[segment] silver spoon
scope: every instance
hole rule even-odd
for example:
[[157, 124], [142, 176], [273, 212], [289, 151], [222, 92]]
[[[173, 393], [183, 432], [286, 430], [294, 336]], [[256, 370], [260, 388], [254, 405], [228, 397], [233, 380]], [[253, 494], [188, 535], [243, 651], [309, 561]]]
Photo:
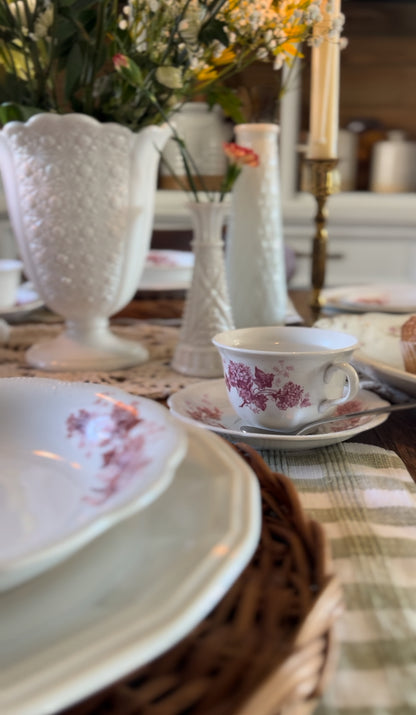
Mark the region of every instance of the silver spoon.
[[339, 421], [355, 417], [360, 417], [366, 415], [372, 415], [389, 413], [397, 411], [406, 410], [416, 408], [416, 401], [412, 401], [407, 403], [383, 406], [350, 413], [322, 418], [297, 427], [279, 430], [271, 428], [263, 428], [246, 425], [241, 425], [239, 430], [243, 433], [286, 435], [304, 435], [324, 424], [331, 422]]

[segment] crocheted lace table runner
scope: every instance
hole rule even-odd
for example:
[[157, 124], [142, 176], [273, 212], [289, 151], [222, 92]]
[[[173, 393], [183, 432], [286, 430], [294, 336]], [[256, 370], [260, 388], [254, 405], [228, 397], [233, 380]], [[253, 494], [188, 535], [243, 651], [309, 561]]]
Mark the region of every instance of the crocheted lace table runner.
[[178, 328], [139, 322], [133, 324], [113, 327], [114, 333], [128, 339], [139, 341], [148, 349], [150, 358], [148, 362], [128, 369], [111, 371], [51, 372], [32, 368], [26, 363], [25, 352], [31, 345], [54, 337], [62, 331], [62, 325], [52, 324], [28, 324], [11, 326], [9, 338], [0, 345], [0, 377], [31, 376], [49, 377], [69, 381], [95, 382], [115, 385], [131, 393], [155, 399], [166, 399], [169, 395], [192, 382], [198, 382], [202, 378], [189, 378], [174, 371], [170, 366], [170, 362], [174, 347], [178, 338]]

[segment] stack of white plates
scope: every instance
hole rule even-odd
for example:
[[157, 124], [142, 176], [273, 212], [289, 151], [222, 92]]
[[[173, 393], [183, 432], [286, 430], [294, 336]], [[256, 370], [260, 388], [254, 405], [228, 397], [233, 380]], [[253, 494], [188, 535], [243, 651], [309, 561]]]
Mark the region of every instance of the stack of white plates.
[[137, 668], [177, 642], [209, 612], [246, 565], [256, 547], [260, 532], [260, 501], [257, 480], [246, 464], [219, 438], [198, 429], [186, 428], [158, 403], [107, 386], [36, 378], [5, 378], [0, 381], [0, 400], [2, 468], [0, 474], [0, 713], [35, 715], [58, 711]]

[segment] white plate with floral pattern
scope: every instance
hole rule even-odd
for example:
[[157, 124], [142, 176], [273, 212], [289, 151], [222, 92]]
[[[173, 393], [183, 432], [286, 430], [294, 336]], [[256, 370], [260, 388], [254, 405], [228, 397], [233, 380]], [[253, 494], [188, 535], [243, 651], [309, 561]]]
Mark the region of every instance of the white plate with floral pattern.
[[0, 712], [5, 715], [42, 715], [58, 711], [121, 678], [173, 646], [203, 619], [224, 595], [249, 561], [258, 543], [261, 525], [260, 493], [257, 478], [248, 466], [225, 441], [210, 433], [181, 425], [188, 437], [187, 452], [168, 488], [147, 508], [116, 525], [62, 563], [13, 590], [0, 594]]
[[416, 312], [416, 284], [389, 284], [385, 284], [370, 284], [328, 289], [322, 290], [322, 298], [325, 307], [334, 309], [360, 313], [374, 311], [388, 313], [409, 313]]
[[0, 317], [7, 320], [25, 315], [25, 314], [43, 306], [44, 304], [42, 300], [34, 289], [32, 283], [28, 282], [24, 282], [18, 287], [15, 305], [5, 308], [0, 311]]
[[190, 251], [152, 249], [148, 253], [139, 285], [139, 290], [155, 291], [174, 290], [185, 290], [189, 288], [191, 283], [194, 264], [194, 254]]
[[112, 387], [77, 382], [67, 383], [45, 378], [2, 378], [0, 382], [0, 445], [2, 461], [0, 475], [0, 591], [8, 589], [36, 575], [67, 557], [116, 523], [151, 503], [169, 484], [186, 451], [186, 432], [165, 408], [150, 400], [133, 396]]
[[[216, 432], [235, 441], [243, 441], [259, 449], [303, 450], [323, 447], [341, 442], [370, 429], [384, 422], [389, 415], [363, 416], [322, 426], [316, 433], [301, 436], [269, 435], [262, 435], [240, 431], [242, 421], [234, 411], [229, 402], [224, 380], [218, 379], [191, 384], [168, 398], [168, 405], [174, 415], [185, 422]], [[390, 404], [377, 395], [367, 390], [361, 390], [356, 398], [335, 409], [335, 415]]]

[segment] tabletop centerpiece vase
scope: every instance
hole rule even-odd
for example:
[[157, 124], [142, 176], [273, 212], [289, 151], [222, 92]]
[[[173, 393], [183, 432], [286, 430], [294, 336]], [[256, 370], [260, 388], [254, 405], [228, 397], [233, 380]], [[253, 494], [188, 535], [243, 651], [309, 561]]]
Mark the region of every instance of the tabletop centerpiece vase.
[[284, 324], [287, 304], [287, 290], [279, 176], [278, 143], [279, 127], [272, 123], [250, 123], [237, 125], [235, 131], [237, 143], [253, 150], [259, 156], [259, 164], [256, 168], [244, 166], [232, 192], [230, 217], [226, 239], [226, 272], [232, 312], [236, 328]]
[[177, 372], [196, 377], [219, 377], [223, 375], [222, 362], [219, 353], [211, 341], [216, 333], [234, 328], [227, 288], [224, 257], [224, 243], [222, 234], [227, 210], [223, 202], [215, 201], [192, 201], [188, 204], [193, 224], [192, 250], [195, 258], [192, 281], [187, 294], [179, 339], [173, 355], [172, 366]]
[[65, 318], [64, 330], [55, 338], [32, 346], [25, 355], [29, 365], [45, 370], [120, 369], [147, 361], [148, 351], [138, 342], [122, 339], [114, 334], [109, 327], [109, 318], [129, 302], [137, 289], [150, 243], [159, 156], [171, 131], [165, 126], [149, 126], [136, 133], [117, 123], [101, 123], [89, 116], [75, 113], [65, 115], [39, 113], [26, 122], [9, 122], [0, 132], [0, 166], [10, 218], [26, 274], [47, 306]]

